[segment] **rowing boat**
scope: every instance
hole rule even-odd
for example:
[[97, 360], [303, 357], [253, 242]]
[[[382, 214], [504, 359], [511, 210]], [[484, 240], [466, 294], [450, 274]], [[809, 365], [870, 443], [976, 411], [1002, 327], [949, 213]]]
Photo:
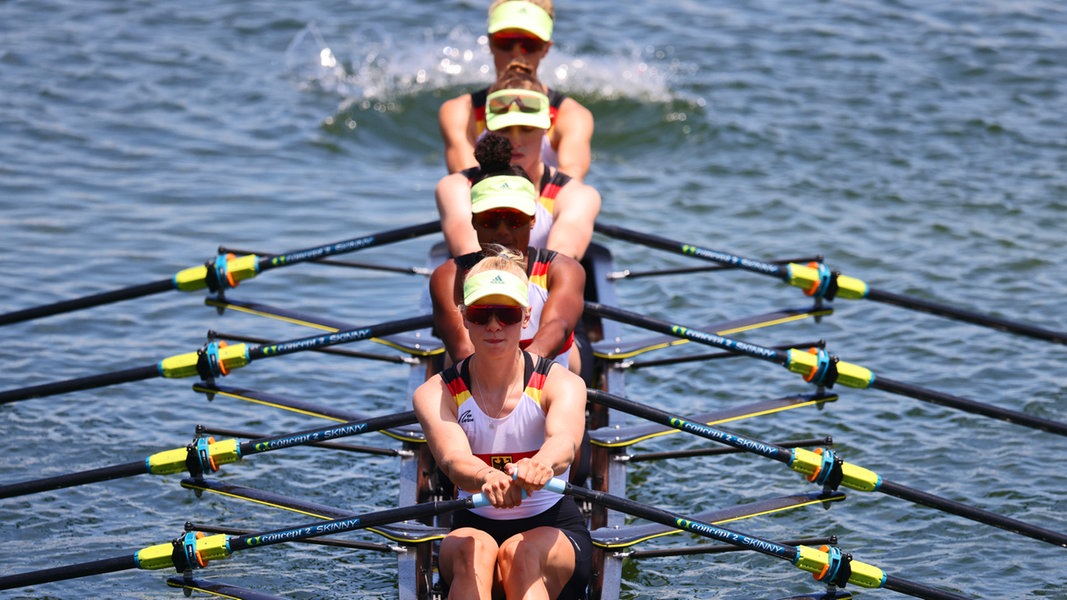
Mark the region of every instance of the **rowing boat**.
[[[671, 428], [655, 424], [618, 426], [604, 406], [594, 404], [590, 415], [589, 456], [584, 471], [573, 479], [618, 496], [626, 496], [625, 452], [640, 442], [673, 432]], [[679, 530], [656, 523], [629, 526], [623, 523], [624, 514], [587, 503], [585, 509], [592, 527], [595, 553], [594, 577], [588, 594], [595, 599], [620, 597], [624, 558], [633, 557], [632, 548], [640, 543], [674, 533]], [[434, 566], [436, 544], [448, 532], [447, 514], [423, 522], [379, 527], [371, 530], [404, 550], [397, 553], [399, 599], [423, 600], [442, 597]], [[588, 314], [582, 324], [579, 346], [587, 356], [590, 385], [624, 394], [624, 370], [615, 367], [621, 361], [684, 342], [671, 336], [661, 335], [625, 341], [618, 324]], [[401, 442], [398, 495], [400, 506], [451, 499], [452, 488], [434, 466], [423, 436], [416, 426], [385, 432]], [[835, 491], [797, 493], [737, 506], [701, 511], [694, 518], [709, 522], [720, 523], [812, 505], [826, 506], [845, 499], [845, 494]], [[326, 519], [352, 517], [351, 511], [287, 499], [257, 490], [211, 480], [187, 478], [181, 482], [185, 488], [252, 500]], [[417, 331], [383, 337], [380, 341], [417, 359], [410, 369], [409, 394], [440, 366], [442, 348], [428, 327]], [[194, 390], [214, 396], [221, 395], [349, 422], [364, 419], [362, 415], [301, 404], [251, 391], [201, 382]], [[722, 423], [755, 415], [832, 402], [835, 394], [818, 393], [761, 402], [698, 416], [705, 423]], [[588, 276], [587, 300], [612, 305], [618, 302], [610, 276], [614, 271], [611, 252], [602, 244], [593, 244], [584, 263]], [[211, 298], [206, 303], [220, 309], [232, 309], [334, 330], [348, 329], [351, 325], [230, 298]], [[833, 309], [806, 307], [719, 324], [710, 328], [715, 331], [736, 332], [810, 317], [830, 315]], [[168, 579], [171, 586], [204, 591], [222, 584], [232, 594], [232, 586], [191, 577]], [[426, 272], [447, 259], [447, 248], [437, 243], [431, 250]], [[722, 550], [721, 545], [704, 551]]]
[[[800, 352], [790, 344], [776, 349], [735, 341], [727, 335], [833, 313], [818, 293], [810, 306], [696, 327], [661, 322], [620, 310], [614, 287], [612, 257], [605, 245], [592, 246], [585, 264], [590, 282], [583, 328], [587, 336], [584, 350], [591, 354], [588, 469], [568, 491], [582, 500], [593, 530], [597, 554], [591, 598], [620, 597], [625, 563], [636, 558], [722, 551], [724, 546], [635, 549], [644, 543], [683, 530], [783, 558], [790, 552], [798, 553], [793, 561], [807, 571], [825, 561], [820, 574], [830, 586], [817, 597], [849, 598], [839, 585], [869, 581], [869, 564], [844, 560], [834, 549], [801, 551], [811, 540], [772, 541], [736, 536], [716, 524], [811, 505], [828, 507], [845, 499], [839, 487], [883, 492], [1063, 546], [1063, 536], [906, 488], [836, 457], [826, 439], [809, 442], [827, 447], [820, 456], [799, 447], [790, 452], [785, 444], [770, 444], [719, 430], [717, 425], [804, 407], [822, 407], [838, 399], [829, 389], [836, 383], [849, 387], [870, 387], [863, 367], [825, 356], [821, 348]], [[821, 489], [786, 494], [745, 504], [702, 510], [681, 520], [629, 500], [628, 464], [652, 458], [628, 453], [640, 443], [683, 431], [783, 462], [816, 482]], [[330, 332], [326, 335], [282, 343], [263, 341], [243, 355], [216, 345], [205, 351], [163, 359], [156, 370], [166, 376], [201, 376], [194, 390], [213, 398], [228, 397], [345, 423], [368, 422], [367, 416], [222, 383], [220, 369], [233, 370], [249, 362], [310, 349], [337, 352], [336, 343], [370, 338], [405, 355], [410, 390], [432, 372], [442, 351], [421, 318], [362, 328], [341, 321], [238, 299], [229, 293], [211, 295], [205, 303], [217, 309], [265, 316]], [[783, 365], [814, 383], [814, 393], [792, 395], [698, 415], [672, 414], [626, 401], [626, 374], [635, 357], [692, 342], [727, 350], [726, 355], [747, 355]], [[433, 598], [439, 589], [433, 562], [434, 544], [447, 530], [447, 513], [421, 515], [420, 520], [376, 524], [370, 530], [388, 541], [377, 545], [365, 541], [360, 548], [396, 554], [398, 564], [397, 589], [401, 599]], [[381, 431], [399, 443], [398, 505], [403, 508], [447, 502], [452, 490], [439, 478], [418, 427], [408, 424], [383, 427]], [[333, 522], [356, 519], [358, 513], [213, 479], [202, 465], [181, 482], [184, 488], [245, 499]], [[6, 402], [142, 379], [152, 370], [137, 367], [106, 376], [1, 393]], [[168, 585], [229, 597], [266, 598], [268, 593], [202, 579], [197, 571], [187, 570], [184, 576], [168, 578]], [[1017, 415], [989, 410], [950, 396], [896, 383], [891, 387], [928, 401], [1014, 422], [1022, 420]], [[886, 575], [879, 585], [921, 597], [958, 597], [914, 582]], [[292, 435], [270, 441], [261, 434], [246, 434], [249, 454], [295, 445]], [[814, 276], [799, 266], [786, 282], [823, 282], [819, 268]], [[719, 257], [721, 261], [771, 272], [773, 264]], [[216, 455], [217, 447], [205, 442], [186, 453]], [[655, 332], [642, 338], [622, 329], [621, 322]], [[1034, 428], [1055, 432], [1060, 424], [1031, 418]], [[319, 260], [325, 252], [297, 252], [286, 256]], [[833, 284], [855, 291], [859, 284], [834, 276]], [[638, 514], [652, 523], [629, 523], [625, 514]], [[648, 422], [636, 425], [620, 417], [633, 414]], [[38, 487], [53, 489], [73, 484], [53, 481]], [[430, 265], [442, 259], [440, 249], [430, 255]], [[211, 269], [197, 270], [195, 277], [210, 277]], [[225, 533], [243, 540], [247, 532]], [[231, 463], [230, 456], [219, 451], [217, 457]], [[353, 244], [332, 244], [332, 248], [351, 248]], [[192, 539], [186, 546], [196, 549], [200, 543]], [[215, 286], [226, 278], [215, 274]], [[251, 272], [245, 259], [242, 274]], [[694, 257], [711, 254], [689, 251]], [[199, 532], [212, 527], [200, 524]]]

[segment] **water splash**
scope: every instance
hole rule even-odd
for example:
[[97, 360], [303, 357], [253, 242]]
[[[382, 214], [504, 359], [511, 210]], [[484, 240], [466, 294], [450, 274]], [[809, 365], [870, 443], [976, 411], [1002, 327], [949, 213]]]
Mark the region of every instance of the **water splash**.
[[[329, 44], [313, 22], [295, 35], [285, 54], [286, 69], [302, 88], [340, 96], [342, 109], [363, 103], [386, 104], [410, 96], [439, 93], [445, 95], [489, 83], [493, 77], [493, 65], [486, 35], [473, 33], [464, 27], [457, 27], [442, 35], [429, 31], [401, 43], [380, 32], [362, 32], [348, 41], [344, 48]], [[686, 69], [683, 63], [672, 59], [668, 51], [634, 46], [619, 49], [614, 55], [575, 55], [557, 46], [547, 55], [540, 68], [540, 76], [547, 85], [588, 102], [628, 99], [639, 102], [669, 103], [680, 98], [671, 85]]]

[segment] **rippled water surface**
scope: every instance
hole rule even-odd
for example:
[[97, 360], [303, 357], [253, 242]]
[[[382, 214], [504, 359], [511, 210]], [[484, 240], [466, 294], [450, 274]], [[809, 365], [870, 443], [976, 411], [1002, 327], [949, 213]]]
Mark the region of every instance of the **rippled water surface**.
[[[543, 79], [586, 103], [597, 116], [590, 181], [605, 197], [601, 221], [758, 259], [823, 255], [831, 267], [891, 291], [1059, 330], [1067, 330], [1067, 235], [1067, 8], [1053, 1], [913, 1], [617, 3], [559, 2], [556, 44], [542, 68]], [[269, 252], [308, 247], [434, 219], [432, 189], [444, 169], [435, 113], [441, 101], [488, 79], [483, 2], [215, 2], [147, 3], [37, 0], [0, 2], [0, 313], [157, 280], [212, 257], [220, 244]], [[1058, 436], [878, 391], [842, 389], [837, 403], [749, 420], [732, 427], [767, 442], [831, 434], [845, 458], [898, 483], [1059, 531], [1067, 531], [1066, 440]], [[868, 301], [837, 300], [831, 317], [743, 334], [745, 340], [764, 345], [825, 339], [831, 351], [882, 376], [1058, 421], [1067, 421], [1067, 348]], [[1066, 550], [879, 494], [852, 493], [846, 504], [739, 522], [735, 529], [774, 539], [836, 533], [844, 550], [897, 576], [981, 598], [1063, 598]], [[222, 397], [209, 404], [183, 380], [155, 379], [0, 406], [0, 481], [6, 483], [128, 462], [189, 442], [196, 424], [282, 434], [322, 422]], [[223, 498], [196, 498], [172, 477], [144, 476], [0, 501], [0, 575], [124, 554], [175, 538], [186, 521], [265, 529], [301, 522], [287, 514]], [[311, 335], [300, 326], [203, 306], [200, 295], [172, 292], [0, 328], [0, 390], [137, 367], [200, 347], [208, 329], [283, 339]], [[379, 271], [304, 265], [267, 272], [230, 295], [363, 325], [415, 315], [424, 278]], [[394, 559], [361, 551], [277, 546], [211, 564], [206, 575], [293, 598], [396, 597]], [[395, 505], [396, 459], [296, 449], [260, 455], [225, 469], [223, 479], [361, 511]], [[637, 463], [629, 470], [631, 498], [684, 513], [811, 489], [785, 467], [753, 455]], [[374, 415], [405, 410], [407, 366], [300, 353], [250, 365], [225, 382]], [[617, 282], [620, 305], [642, 313], [692, 326], [807, 303], [800, 291], [756, 274], [732, 272], [631, 278]], [[809, 576], [765, 555], [735, 554], [635, 561], [627, 565], [624, 598], [771, 598], [817, 590]], [[685, 414], [807, 390], [802, 380], [773, 364], [738, 358], [635, 370], [626, 380], [628, 397]], [[13, 598], [179, 597], [160, 572], [124, 572], [4, 593]], [[694, 265], [689, 259], [598, 236], [615, 254], [617, 268], [637, 271]], [[353, 254], [351, 260], [398, 266], [423, 265], [430, 237]], [[635, 451], [706, 447], [700, 439], [669, 435], [641, 445]], [[703, 543], [678, 535], [649, 545]], [[862, 597], [894, 597], [892, 591], [862, 591]], [[384, 437], [355, 442], [396, 445]]]

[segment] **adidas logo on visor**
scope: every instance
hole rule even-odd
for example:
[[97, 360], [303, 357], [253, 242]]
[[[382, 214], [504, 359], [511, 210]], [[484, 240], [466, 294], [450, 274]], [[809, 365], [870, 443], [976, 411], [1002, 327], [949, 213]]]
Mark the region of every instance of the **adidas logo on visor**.
[[492, 284], [505, 284], [505, 281], [498, 275], [497, 275], [489, 282]]

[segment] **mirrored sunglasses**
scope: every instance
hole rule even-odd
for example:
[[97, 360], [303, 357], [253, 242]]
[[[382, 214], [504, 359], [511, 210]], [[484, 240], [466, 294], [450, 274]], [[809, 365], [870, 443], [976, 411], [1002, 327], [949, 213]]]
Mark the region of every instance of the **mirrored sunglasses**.
[[520, 46], [523, 54], [531, 54], [539, 52], [544, 48], [545, 42], [538, 38], [524, 35], [506, 34], [500, 34], [498, 33], [489, 35], [489, 42], [492, 48], [498, 51], [505, 52], [511, 52], [517, 44]]
[[493, 93], [487, 101], [487, 109], [494, 114], [505, 114], [517, 108], [520, 112], [527, 113], [539, 113], [547, 108], [545, 104], [548, 98], [543, 95], [532, 92], [525, 94], [517, 92], [514, 93]]
[[520, 212], [511, 210], [496, 210], [479, 213], [474, 215], [473, 220], [474, 226], [479, 229], [490, 230], [494, 230], [498, 228], [502, 222], [511, 230], [517, 230], [524, 227], [528, 227], [532, 217]]
[[508, 326], [521, 322], [523, 318], [523, 308], [518, 306], [508, 305], [472, 305], [466, 307], [466, 317], [470, 322], [480, 325], [487, 325], [490, 321], [491, 317], [495, 316], [497, 320], [501, 325]]

